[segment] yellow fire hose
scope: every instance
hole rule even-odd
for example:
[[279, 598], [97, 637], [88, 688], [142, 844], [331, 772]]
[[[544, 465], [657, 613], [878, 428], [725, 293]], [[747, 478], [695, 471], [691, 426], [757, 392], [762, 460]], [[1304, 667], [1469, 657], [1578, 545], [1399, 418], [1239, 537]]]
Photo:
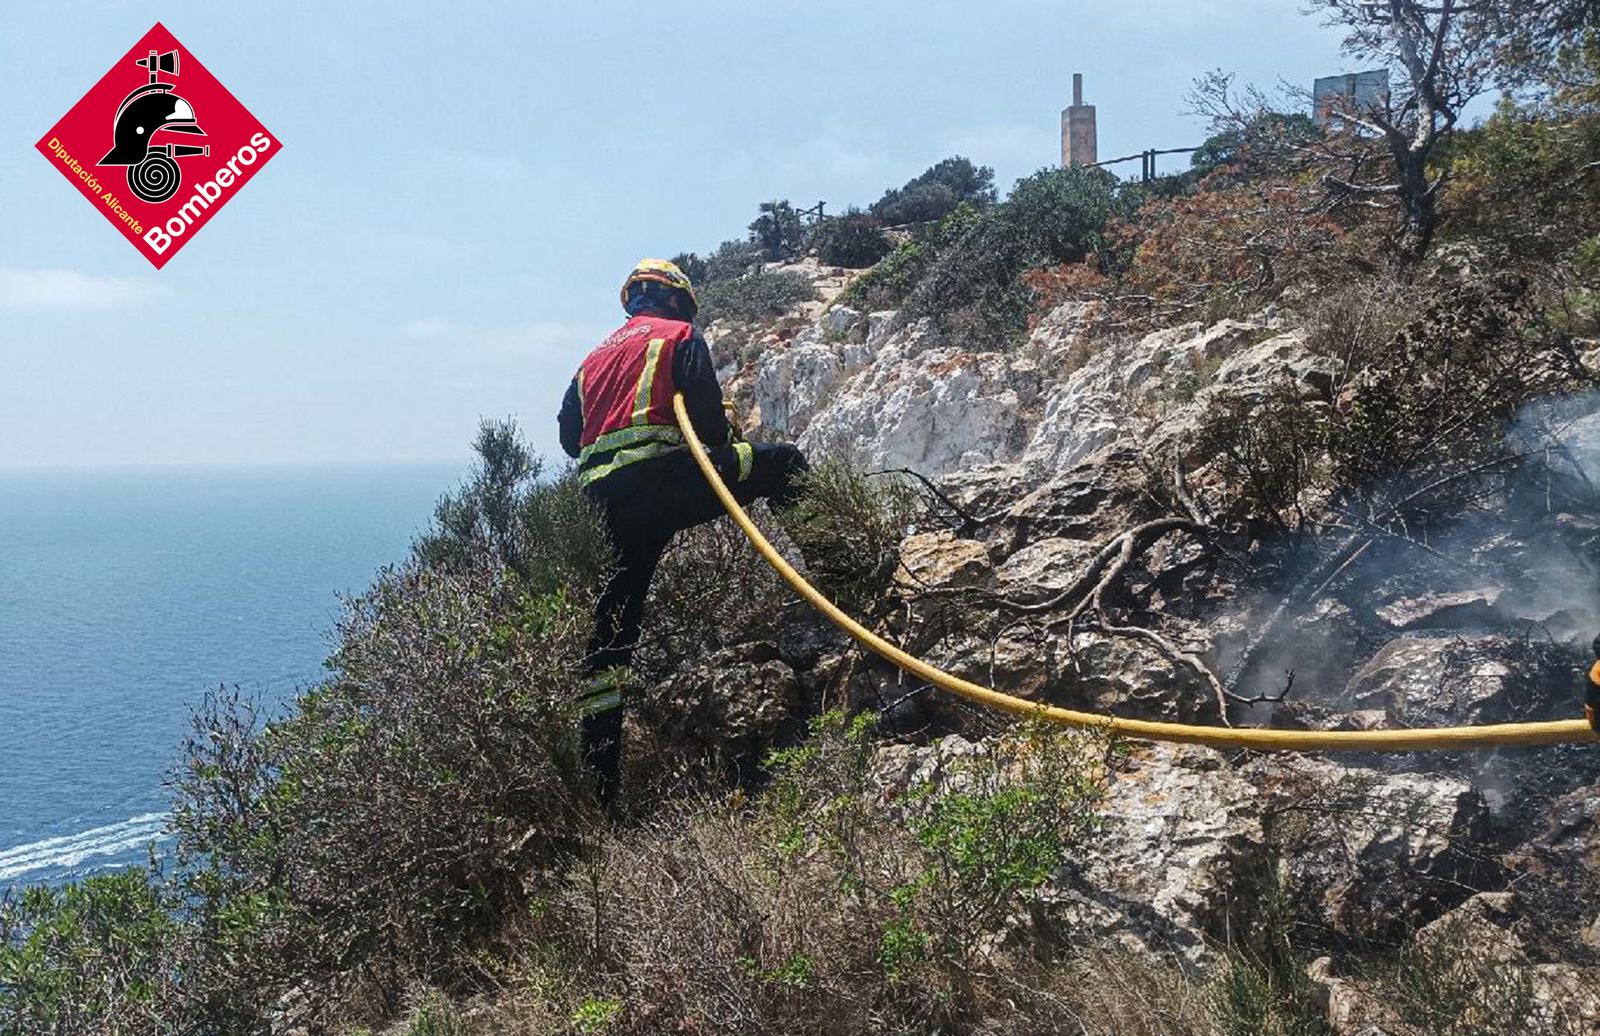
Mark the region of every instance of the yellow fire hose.
[[[1218, 748], [1297, 751], [1387, 751], [1454, 750], [1503, 746], [1536, 746], [1600, 742], [1600, 734], [1584, 719], [1527, 723], [1367, 731], [1313, 731], [1218, 727], [1138, 720], [1049, 706], [1012, 696], [949, 674], [887, 642], [849, 617], [790, 566], [756, 526], [717, 473], [690, 422], [681, 393], [673, 401], [678, 424], [699, 467], [727, 511], [760, 554], [799, 595], [860, 644], [922, 680], [971, 701], [1012, 714], [1072, 726], [1104, 730], [1135, 739], [1199, 744]], [[1600, 677], [1599, 662], [1592, 676]]]

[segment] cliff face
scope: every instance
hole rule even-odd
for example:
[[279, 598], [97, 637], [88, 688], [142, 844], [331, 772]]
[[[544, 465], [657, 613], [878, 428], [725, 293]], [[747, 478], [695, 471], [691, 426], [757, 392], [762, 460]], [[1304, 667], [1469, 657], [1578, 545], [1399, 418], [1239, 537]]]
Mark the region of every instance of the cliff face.
[[[1563, 718], [1577, 714], [1583, 644], [1600, 624], [1600, 525], [1555, 484], [1595, 477], [1592, 403], [1568, 400], [1560, 434], [1544, 446], [1566, 454], [1566, 465], [1510, 478], [1492, 500], [1475, 499], [1428, 516], [1428, 531], [1360, 536], [1334, 518], [1292, 532], [1222, 519], [1251, 471], [1208, 447], [1207, 421], [1220, 411], [1247, 414], [1283, 393], [1319, 414], [1344, 405], [1338, 359], [1314, 351], [1296, 314], [1273, 307], [1251, 316], [1134, 334], [1095, 332], [1089, 303], [1066, 302], [1044, 316], [1017, 349], [979, 352], [893, 312], [863, 313], [833, 302], [849, 275], [808, 262], [788, 267], [816, 279], [822, 299], [760, 324], [717, 323], [708, 330], [726, 384], [758, 437], [795, 440], [815, 459], [838, 459], [867, 470], [911, 469], [937, 486], [945, 518], [911, 530], [901, 545], [903, 614], [888, 630], [949, 671], [1042, 701], [1145, 718], [1346, 729]], [[1336, 1031], [1384, 1031], [1385, 1011], [1352, 976], [1359, 947], [1405, 945], [1422, 954], [1442, 930], [1502, 946], [1534, 993], [1528, 1025], [1600, 1026], [1600, 904], [1583, 898], [1600, 886], [1600, 756], [1588, 749], [1501, 751], [1452, 756], [1262, 757], [1166, 746], [1136, 746], [1112, 774], [1093, 854], [1063, 869], [1019, 926], [1075, 939], [1104, 938], [1204, 965], [1240, 929], [1287, 903], [1309, 946], [1325, 954], [1310, 971]], [[801, 617], [790, 622], [821, 646], [802, 660], [776, 649], [803, 690], [873, 708], [891, 702], [891, 726], [923, 735], [880, 750], [885, 775], [933, 770], [968, 742], [925, 736], [963, 722], [934, 697], [908, 695], [902, 679]], [[938, 628], [918, 612], [927, 599], [966, 601], [962, 622]], [[1294, 505], [1328, 514], [1334, 502], [1308, 488]], [[1126, 566], [1105, 558], [1122, 537], [1128, 545]]]

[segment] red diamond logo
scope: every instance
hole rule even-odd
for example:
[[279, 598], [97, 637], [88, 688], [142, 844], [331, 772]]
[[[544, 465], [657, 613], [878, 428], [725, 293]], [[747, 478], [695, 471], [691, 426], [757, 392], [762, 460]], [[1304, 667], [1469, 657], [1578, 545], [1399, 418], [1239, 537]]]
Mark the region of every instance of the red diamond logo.
[[248, 110], [159, 22], [84, 95], [35, 146], [158, 270], [279, 151], [281, 145]]

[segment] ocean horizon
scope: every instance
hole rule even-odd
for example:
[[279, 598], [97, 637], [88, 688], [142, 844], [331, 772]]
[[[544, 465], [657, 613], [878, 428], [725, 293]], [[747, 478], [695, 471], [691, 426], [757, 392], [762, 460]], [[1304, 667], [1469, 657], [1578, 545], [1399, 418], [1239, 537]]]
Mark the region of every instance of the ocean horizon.
[[48, 884], [145, 861], [152, 842], [160, 848], [168, 807], [166, 780], [177, 761], [192, 707], [211, 689], [236, 686], [272, 714], [322, 677], [343, 595], [362, 592], [385, 566], [400, 562], [431, 517], [434, 503], [466, 475], [465, 463], [187, 466], [0, 470], [0, 685], [0, 886]]

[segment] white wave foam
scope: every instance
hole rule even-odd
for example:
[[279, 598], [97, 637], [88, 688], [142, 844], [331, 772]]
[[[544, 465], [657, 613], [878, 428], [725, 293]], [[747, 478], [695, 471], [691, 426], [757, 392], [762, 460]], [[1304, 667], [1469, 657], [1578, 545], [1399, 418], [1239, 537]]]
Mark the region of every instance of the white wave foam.
[[162, 812], [139, 815], [119, 823], [69, 835], [50, 838], [0, 851], [0, 881], [8, 880], [36, 870], [74, 867], [91, 857], [112, 855], [130, 850], [161, 837], [169, 814]]

